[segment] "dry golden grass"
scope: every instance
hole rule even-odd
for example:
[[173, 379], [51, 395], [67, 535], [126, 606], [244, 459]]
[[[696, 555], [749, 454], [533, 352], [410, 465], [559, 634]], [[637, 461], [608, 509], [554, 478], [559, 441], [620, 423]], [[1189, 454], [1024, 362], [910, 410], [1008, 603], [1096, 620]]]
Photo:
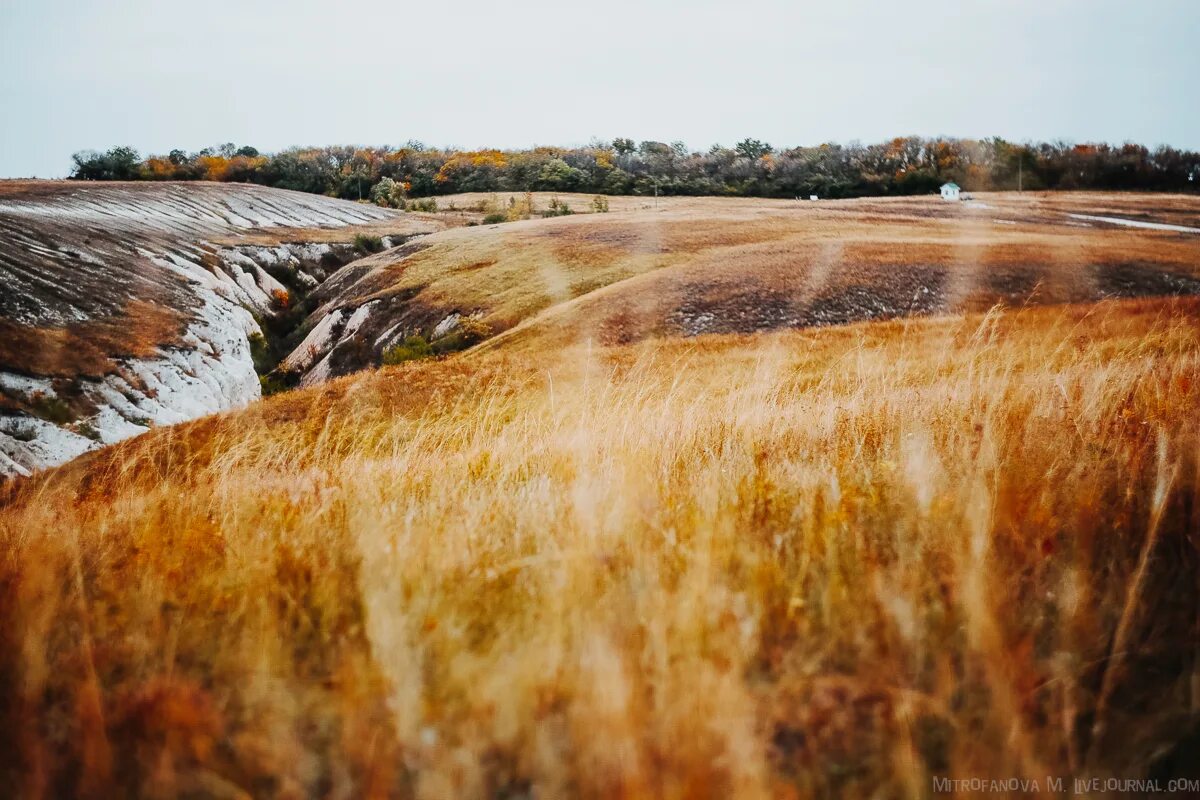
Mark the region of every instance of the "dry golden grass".
[[62, 327], [35, 327], [0, 318], [0, 365], [21, 364], [24, 369], [33, 374], [53, 377], [83, 375], [99, 378], [112, 371], [114, 355], [143, 358], [155, 355], [162, 342], [177, 338], [186, 327], [187, 321], [183, 311], [141, 299], [133, 299], [128, 302], [120, 315], [70, 324]]
[[928, 793], [930, 775], [1171, 774], [1190, 768], [1200, 710], [1197, 535], [1200, 525], [1200, 303], [1194, 300], [1138, 300], [859, 325], [815, 331], [510, 353], [503, 349], [365, 374], [269, 400], [244, 412], [159, 431], [9, 488], [0, 508], [0, 783], [24, 796], [545, 797], [905, 796]]
[[[384, 298], [396, 319], [416, 327], [430, 327], [453, 311], [479, 312], [496, 333], [522, 327], [519, 338], [534, 340], [539, 348], [590, 338], [608, 344], [699, 332], [739, 332], [893, 316], [910, 312], [984, 311], [994, 304], [1085, 302], [1113, 295], [1150, 295], [1179, 291], [1172, 282], [1200, 288], [1200, 235], [1115, 227], [1072, 220], [1067, 213], [1108, 214], [1177, 222], [1200, 217], [1200, 199], [1173, 195], [980, 194], [981, 202], [954, 204], [927, 197], [813, 202], [716, 198], [661, 198], [657, 208], [645, 198], [612, 198], [612, 212], [449, 230], [423, 238], [416, 253], [383, 253], [363, 263], [359, 279], [340, 284], [331, 304], [352, 307]], [[459, 195], [439, 200], [464, 207], [486, 201], [487, 195]], [[713, 330], [695, 324], [706, 312], [722, 319]], [[585, 207], [588, 197], [561, 195], [575, 207]], [[545, 208], [548, 196], [537, 196], [537, 205]], [[828, 321], [820, 311], [835, 308]]]
[[434, 214], [411, 213], [394, 219], [366, 222], [343, 228], [295, 227], [280, 227], [244, 231], [235, 236], [214, 237], [211, 243], [223, 246], [261, 245], [271, 247], [283, 242], [325, 243], [348, 244], [356, 236], [403, 237], [420, 236], [458, 224], [452, 217], [440, 217]]

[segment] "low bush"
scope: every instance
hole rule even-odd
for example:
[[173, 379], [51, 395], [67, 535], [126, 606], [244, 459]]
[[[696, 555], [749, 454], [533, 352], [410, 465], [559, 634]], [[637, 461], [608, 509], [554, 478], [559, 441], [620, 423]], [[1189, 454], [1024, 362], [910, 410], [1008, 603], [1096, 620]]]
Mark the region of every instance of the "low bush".
[[256, 371], [261, 374], [273, 367], [274, 358], [270, 344], [262, 333], [256, 332], [248, 336], [252, 360]]
[[525, 220], [529, 219], [534, 212], [534, 203], [532, 193], [527, 192], [519, 199], [515, 197], [510, 197], [506, 214], [508, 221], [514, 221]]
[[423, 336], [416, 334], [405, 338], [402, 342], [384, 350], [381, 360], [384, 365], [394, 365], [406, 362], [430, 357], [434, 355], [434, 349]]
[[464, 350], [490, 337], [493, 332], [490, 326], [482, 320], [470, 317], [463, 317], [453, 332], [435, 342], [432, 346], [435, 353], [442, 354]]
[[407, 201], [403, 184], [399, 183], [390, 177], [385, 177], [373, 186], [370, 192], [370, 200], [377, 205], [399, 209], [405, 209]]
[[30, 405], [31, 409], [35, 415], [49, 422], [57, 424], [65, 424], [75, 418], [68, 404], [60, 398], [54, 396], [38, 393], [31, 398]]
[[31, 442], [37, 440], [37, 429], [31, 426], [29, 427], [16, 428], [5, 431], [6, 435], [18, 442]]
[[260, 376], [260, 385], [263, 396], [269, 396], [295, 388], [299, 385], [299, 373], [276, 370]]
[[97, 442], [103, 441], [98, 430], [89, 422], [84, 421], [75, 426], [75, 432], [80, 435]]
[[364, 254], [372, 254], [382, 252], [385, 248], [381, 237], [367, 234], [357, 234], [354, 239], [354, 245], [355, 249]]
[[556, 198], [551, 198], [549, 208], [541, 212], [541, 217], [546, 218], [570, 215], [574, 213], [567, 203]]

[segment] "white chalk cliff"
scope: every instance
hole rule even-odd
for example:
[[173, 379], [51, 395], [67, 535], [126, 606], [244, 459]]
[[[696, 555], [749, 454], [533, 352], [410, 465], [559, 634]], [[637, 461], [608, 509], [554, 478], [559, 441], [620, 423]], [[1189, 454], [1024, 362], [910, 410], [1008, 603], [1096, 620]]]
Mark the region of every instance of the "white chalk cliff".
[[[286, 272], [294, 285], [316, 287], [324, 277], [323, 268], [344, 261], [350, 244], [304, 240], [316, 231], [344, 230], [343, 243], [353, 239], [356, 226], [394, 221], [397, 233], [419, 232], [397, 212], [328, 198], [253, 186], [200, 184], [70, 184], [58, 182], [20, 185], [18, 191], [0, 192], [0, 333], [11, 338], [0, 368], [0, 475], [27, 475], [150, 429], [245, 405], [261, 397], [260, 384], [252, 356], [251, 336], [261, 332], [257, 319], [274, 314], [288, 290], [276, 276]], [[121, 317], [135, 299], [179, 313], [179, 332], [138, 357], [110, 352], [104, 370], [47, 369], [42, 334], [46, 330], [75, 331], [86, 340], [91, 322], [118, 320], [136, 329], [138, 319]], [[274, 244], [261, 245], [264, 233], [280, 237]], [[35, 343], [23, 349], [17, 338]], [[253, 241], [236, 243], [254, 233]]]

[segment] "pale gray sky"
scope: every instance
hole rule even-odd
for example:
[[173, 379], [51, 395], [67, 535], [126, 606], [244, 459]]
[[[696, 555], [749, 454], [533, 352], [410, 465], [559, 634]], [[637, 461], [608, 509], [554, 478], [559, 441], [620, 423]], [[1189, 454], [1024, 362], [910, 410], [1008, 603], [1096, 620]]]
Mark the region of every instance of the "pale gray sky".
[[873, 141], [904, 134], [1142, 142], [1200, 149], [1200, 3], [1196, 0], [828, 0], [819, 3], [779, 0], [434, 1], [378, 0], [0, 0], [0, 176], [62, 176], [76, 150], [130, 144], [144, 153], [197, 148], [229, 141], [269, 150], [308, 144], [398, 144], [413, 137], [434, 145], [521, 147], [536, 144], [584, 144], [593, 136], [685, 141], [696, 150], [754, 135], [778, 146], [852, 140]]

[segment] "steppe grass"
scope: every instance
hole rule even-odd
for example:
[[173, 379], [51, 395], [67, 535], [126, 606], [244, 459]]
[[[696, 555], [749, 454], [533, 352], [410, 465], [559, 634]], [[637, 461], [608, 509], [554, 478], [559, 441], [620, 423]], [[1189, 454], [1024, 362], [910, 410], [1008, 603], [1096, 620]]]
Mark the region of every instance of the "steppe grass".
[[658, 341], [607, 350], [582, 343], [536, 360], [495, 352], [406, 364], [271, 398], [250, 410], [153, 433], [0, 492], [0, 782], [23, 796], [638, 797], [845, 797], [926, 795], [932, 776], [1171, 775], [1184, 768], [1200, 710], [1197, 535], [1200, 530], [1200, 303], [1177, 299], [1032, 309], [757, 336]]

